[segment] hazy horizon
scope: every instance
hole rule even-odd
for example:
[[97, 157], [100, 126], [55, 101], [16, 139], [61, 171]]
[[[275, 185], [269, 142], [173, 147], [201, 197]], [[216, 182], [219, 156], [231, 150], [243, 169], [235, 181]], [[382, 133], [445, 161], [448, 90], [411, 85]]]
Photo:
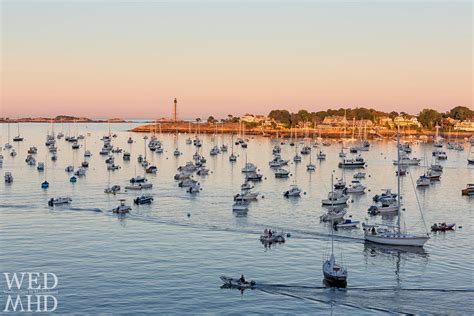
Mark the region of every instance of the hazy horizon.
[[61, 3], [57, 1], [1, 1], [2, 66], [0, 117], [49, 117], [61, 114], [94, 118], [115, 117], [130, 119], [171, 117], [174, 97], [178, 98], [178, 117], [184, 119], [213, 115], [218, 118], [249, 113], [266, 115], [273, 109], [320, 111], [328, 108], [365, 107], [388, 112], [393, 110], [415, 114], [427, 107], [443, 112], [459, 105], [472, 108], [472, 5], [470, 1], [448, 2], [438, 1], [410, 2], [366, 1], [337, 2], [309, 1], [271, 3], [267, 1], [179, 2], [171, 3], [159, 1], [124, 2], [94, 1]]

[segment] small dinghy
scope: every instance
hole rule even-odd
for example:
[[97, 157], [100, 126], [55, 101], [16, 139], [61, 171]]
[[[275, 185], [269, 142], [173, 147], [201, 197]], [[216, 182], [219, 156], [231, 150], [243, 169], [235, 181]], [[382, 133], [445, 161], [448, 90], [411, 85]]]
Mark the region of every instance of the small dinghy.
[[436, 224], [436, 223], [431, 226], [431, 231], [436, 232], [440, 231], [442, 232], [450, 230], [454, 230], [456, 223], [448, 224], [444, 222], [442, 223], [440, 223]]
[[148, 195], [143, 195], [134, 199], [134, 203], [138, 205], [145, 204], [151, 204], [153, 201], [154, 200], [152, 196]]
[[107, 187], [104, 191], [104, 193], [111, 194], [115, 194], [121, 190], [121, 187], [118, 185], [114, 185], [111, 187]]
[[220, 276], [220, 278], [224, 283], [224, 285], [240, 289], [252, 288], [255, 287], [256, 283], [253, 281], [247, 281], [239, 279], [236, 279], [224, 276]]
[[125, 200], [123, 199], [120, 200], [120, 205], [117, 207], [111, 210], [113, 214], [125, 214], [130, 212], [131, 208], [130, 206], [126, 205], [125, 204]]
[[60, 197], [56, 198], [52, 198], [48, 201], [48, 205], [51, 206], [61, 205], [68, 204], [72, 201], [72, 199], [68, 197]]
[[270, 230], [265, 229], [264, 233], [260, 236], [260, 241], [263, 243], [284, 243], [285, 241], [285, 237], [283, 232], [278, 233]]

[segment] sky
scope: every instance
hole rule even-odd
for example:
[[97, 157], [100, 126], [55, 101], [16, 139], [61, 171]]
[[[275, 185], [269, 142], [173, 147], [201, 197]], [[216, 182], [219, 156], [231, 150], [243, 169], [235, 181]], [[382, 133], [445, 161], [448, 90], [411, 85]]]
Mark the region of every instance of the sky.
[[266, 114], [273, 109], [320, 111], [329, 108], [366, 106], [385, 111], [404, 111], [414, 115], [427, 106], [444, 112], [457, 105], [472, 107], [472, 20], [473, 10], [471, 1], [326, 1], [247, 1], [152, 1], [50, 1], [0, 0], [1, 20], [0, 117], [51, 116], [63, 114], [91, 117], [152, 118], [171, 117], [174, 97], [178, 98], [178, 117], [183, 119], [209, 116], [223, 117], [248, 113]]

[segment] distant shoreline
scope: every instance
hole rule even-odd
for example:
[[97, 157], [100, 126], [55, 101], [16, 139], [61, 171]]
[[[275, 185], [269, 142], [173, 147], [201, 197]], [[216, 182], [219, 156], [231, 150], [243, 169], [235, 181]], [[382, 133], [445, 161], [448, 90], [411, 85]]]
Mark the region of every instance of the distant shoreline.
[[[198, 127], [200, 134], [232, 134], [236, 135], [240, 133], [239, 127], [238, 123], [222, 123], [215, 124], [201, 123], [178, 122], [174, 123], [167, 122], [165, 123], [157, 123], [142, 125], [134, 128], [130, 130], [131, 132], [146, 133], [160, 132], [160, 125], [162, 133], [184, 133], [195, 134]], [[343, 129], [339, 127], [321, 128], [294, 128], [290, 131], [288, 128], [282, 129], [275, 129], [258, 127], [250, 129], [245, 128], [245, 135], [250, 135], [255, 136], [257, 135], [269, 137], [276, 136], [287, 138], [291, 136], [299, 138], [318, 136], [329, 138], [352, 138], [352, 129], [347, 129], [345, 133]], [[395, 129], [378, 128], [367, 128], [367, 137], [371, 138], [384, 137], [382, 138], [394, 137], [396, 133]], [[403, 135], [416, 137], [423, 136], [433, 139], [436, 134], [436, 131], [424, 130], [419, 131], [412, 129], [404, 129]], [[462, 138], [474, 136], [474, 132], [451, 132], [451, 138], [457, 137]], [[449, 133], [440, 131], [439, 135], [446, 138]], [[354, 138], [358, 137], [357, 129], [354, 134]]]
[[[18, 119], [0, 119], [0, 124], [17, 123], [135, 123], [131, 121], [121, 119], [109, 119], [111, 120], [104, 119], [100, 119], [78, 118], [58, 119], [48, 118], [20, 118]], [[143, 123], [145, 122], [140, 122]]]

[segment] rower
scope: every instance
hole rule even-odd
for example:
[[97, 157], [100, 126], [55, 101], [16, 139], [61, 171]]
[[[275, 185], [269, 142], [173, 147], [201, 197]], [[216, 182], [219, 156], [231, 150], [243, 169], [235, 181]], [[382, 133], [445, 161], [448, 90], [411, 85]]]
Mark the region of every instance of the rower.
[[239, 280], [241, 283], [246, 283], [246, 281], [244, 275], [242, 274]]

